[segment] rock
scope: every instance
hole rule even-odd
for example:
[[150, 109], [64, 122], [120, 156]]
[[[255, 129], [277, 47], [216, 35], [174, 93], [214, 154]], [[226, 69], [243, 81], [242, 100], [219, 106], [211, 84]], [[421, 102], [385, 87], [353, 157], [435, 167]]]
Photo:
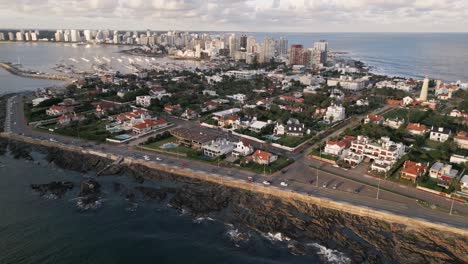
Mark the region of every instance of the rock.
[[146, 200], [154, 200], [161, 201], [165, 199], [167, 195], [167, 191], [163, 189], [158, 189], [149, 187], [139, 186], [134, 188], [136, 190], [140, 192], [141, 192]]
[[98, 207], [99, 199], [100, 201], [101, 191], [100, 187], [101, 189], [100, 183], [92, 179], [82, 181], [80, 185], [80, 190], [78, 202], [78, 206], [83, 209], [96, 208]]
[[65, 181], [59, 182], [53, 181], [53, 182], [46, 184], [31, 184], [31, 188], [42, 196], [43, 196], [50, 193], [56, 197], [61, 198], [65, 195], [66, 192], [73, 189], [74, 185], [72, 182]]

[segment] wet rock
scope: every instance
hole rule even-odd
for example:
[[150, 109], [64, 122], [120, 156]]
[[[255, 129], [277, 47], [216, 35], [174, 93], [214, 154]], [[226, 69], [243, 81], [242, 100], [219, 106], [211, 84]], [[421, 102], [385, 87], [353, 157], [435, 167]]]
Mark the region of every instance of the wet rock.
[[163, 189], [158, 189], [149, 187], [139, 186], [134, 188], [136, 190], [143, 194], [144, 198], [147, 200], [153, 200], [160, 201], [164, 200], [167, 196], [167, 190]]
[[59, 182], [55, 181], [53, 181], [53, 182], [45, 184], [31, 184], [31, 189], [37, 192], [42, 196], [49, 194], [51, 194], [55, 196], [55, 197], [62, 198], [66, 193], [68, 191], [73, 189], [74, 185], [72, 182], [64, 181]]
[[100, 203], [101, 191], [101, 185], [96, 181], [92, 179], [88, 179], [90, 180], [82, 181], [80, 185], [80, 190], [78, 202], [78, 206], [82, 209], [93, 209], [98, 207]]
[[9, 149], [11, 153], [15, 159], [23, 159], [31, 161], [33, 160], [32, 155], [31, 157], [32, 146], [26, 143], [20, 142], [16, 142], [16, 140], [13, 144], [13, 142], [9, 144]]
[[296, 255], [306, 255], [306, 248], [303, 244], [296, 241], [292, 241], [288, 243], [288, 248], [291, 253], [291, 254]]

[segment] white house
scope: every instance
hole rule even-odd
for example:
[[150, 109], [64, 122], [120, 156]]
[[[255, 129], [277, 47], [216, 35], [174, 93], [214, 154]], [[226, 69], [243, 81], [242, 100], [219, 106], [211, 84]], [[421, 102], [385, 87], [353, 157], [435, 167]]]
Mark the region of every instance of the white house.
[[468, 175], [464, 175], [461, 179], [460, 181], [461, 187], [461, 192], [464, 192], [462, 193], [468, 194]]
[[438, 185], [445, 188], [449, 188], [450, 183], [452, 179], [456, 177], [458, 174], [458, 170], [452, 169], [452, 165], [439, 162], [435, 162], [432, 166], [429, 171], [429, 175], [430, 177], [438, 180]]
[[366, 81], [362, 79], [354, 79], [350, 76], [340, 76], [340, 78], [329, 78], [327, 82], [327, 85], [331, 87], [336, 86], [339, 84], [343, 89], [348, 90], [357, 91], [361, 90], [365, 88]]
[[238, 94], [230, 95], [226, 96], [226, 97], [237, 101], [243, 104], [244, 103], [246, 99], [246, 95], [244, 94], [240, 94], [240, 93]]
[[136, 99], [136, 104], [144, 107], [149, 107], [151, 104], [151, 98], [152, 100], [151, 96], [137, 96]]
[[345, 113], [345, 109], [343, 106], [339, 105], [340, 106], [333, 104], [332, 105], [328, 107], [324, 117], [324, 121], [327, 123], [331, 123], [340, 121], [345, 119], [346, 115]]
[[409, 105], [411, 105], [414, 101], [411, 97], [407, 96], [402, 99], [402, 104], [406, 106]]
[[468, 149], [468, 132], [462, 131], [461, 131], [457, 133], [457, 134], [454, 138], [454, 142], [456, 143], [458, 147], [464, 149]]
[[257, 121], [259, 120], [252, 122], [249, 127], [249, 131], [250, 129], [251, 131], [259, 133], [264, 128], [268, 125], [268, 123], [263, 121]]
[[235, 148], [235, 144], [223, 138], [224, 139], [218, 139], [210, 141], [202, 145], [203, 154], [209, 157], [217, 157], [228, 154], [229, 153]]
[[432, 127], [430, 133], [430, 140], [441, 142], [444, 142], [448, 140], [451, 134], [451, 131], [448, 129], [441, 127]]
[[386, 126], [396, 129], [400, 128], [405, 122], [405, 120], [404, 119], [394, 118], [388, 118], [384, 121], [383, 125]]
[[242, 156], [244, 157], [250, 155], [254, 152], [254, 148], [250, 145], [245, 144], [243, 141], [240, 141], [236, 143], [235, 147], [232, 152], [232, 155], [236, 157], [240, 157]]

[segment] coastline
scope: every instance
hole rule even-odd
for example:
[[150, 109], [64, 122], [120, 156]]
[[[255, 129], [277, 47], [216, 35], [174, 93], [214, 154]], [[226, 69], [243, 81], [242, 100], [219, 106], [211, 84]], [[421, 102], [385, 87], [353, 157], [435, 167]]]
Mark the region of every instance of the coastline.
[[[353, 263], [399, 263], [407, 261], [412, 263], [435, 262], [446, 262], [455, 263], [468, 261], [467, 256], [461, 253], [466, 249], [466, 240], [468, 236], [468, 230], [436, 223], [431, 223], [418, 219], [411, 219], [381, 211], [304, 194], [248, 183], [222, 176], [204, 174], [191, 171], [125, 157], [121, 163], [117, 162], [121, 157], [78, 147], [69, 146], [43, 140], [37, 140], [11, 134], [1, 133], [0, 146], [15, 152], [15, 157], [28, 159], [29, 153], [36, 150], [46, 154], [48, 161], [63, 169], [73, 170], [81, 172], [92, 171], [105, 171], [104, 175], [128, 175], [141, 183], [146, 179], [161, 182], [176, 182], [184, 184], [176, 193], [170, 204], [177, 209], [189, 211], [195, 217], [211, 215], [226, 209], [229, 213], [223, 221], [244, 225], [263, 233], [278, 232], [300, 243], [317, 241], [337, 250], [344, 251], [349, 255]], [[406, 255], [398, 249], [405, 248]], [[390, 242], [394, 247], [387, 247]]]

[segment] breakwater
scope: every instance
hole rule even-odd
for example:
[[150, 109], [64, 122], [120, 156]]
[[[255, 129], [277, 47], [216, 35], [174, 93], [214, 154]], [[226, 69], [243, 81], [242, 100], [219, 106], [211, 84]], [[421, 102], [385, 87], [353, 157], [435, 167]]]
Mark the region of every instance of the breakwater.
[[57, 80], [70, 82], [74, 79], [67, 76], [60, 75], [56, 75], [37, 73], [32, 73], [26, 72], [20, 69], [9, 63], [0, 62], [0, 67], [13, 74], [18, 76], [30, 78], [46, 79], [53, 80]]

